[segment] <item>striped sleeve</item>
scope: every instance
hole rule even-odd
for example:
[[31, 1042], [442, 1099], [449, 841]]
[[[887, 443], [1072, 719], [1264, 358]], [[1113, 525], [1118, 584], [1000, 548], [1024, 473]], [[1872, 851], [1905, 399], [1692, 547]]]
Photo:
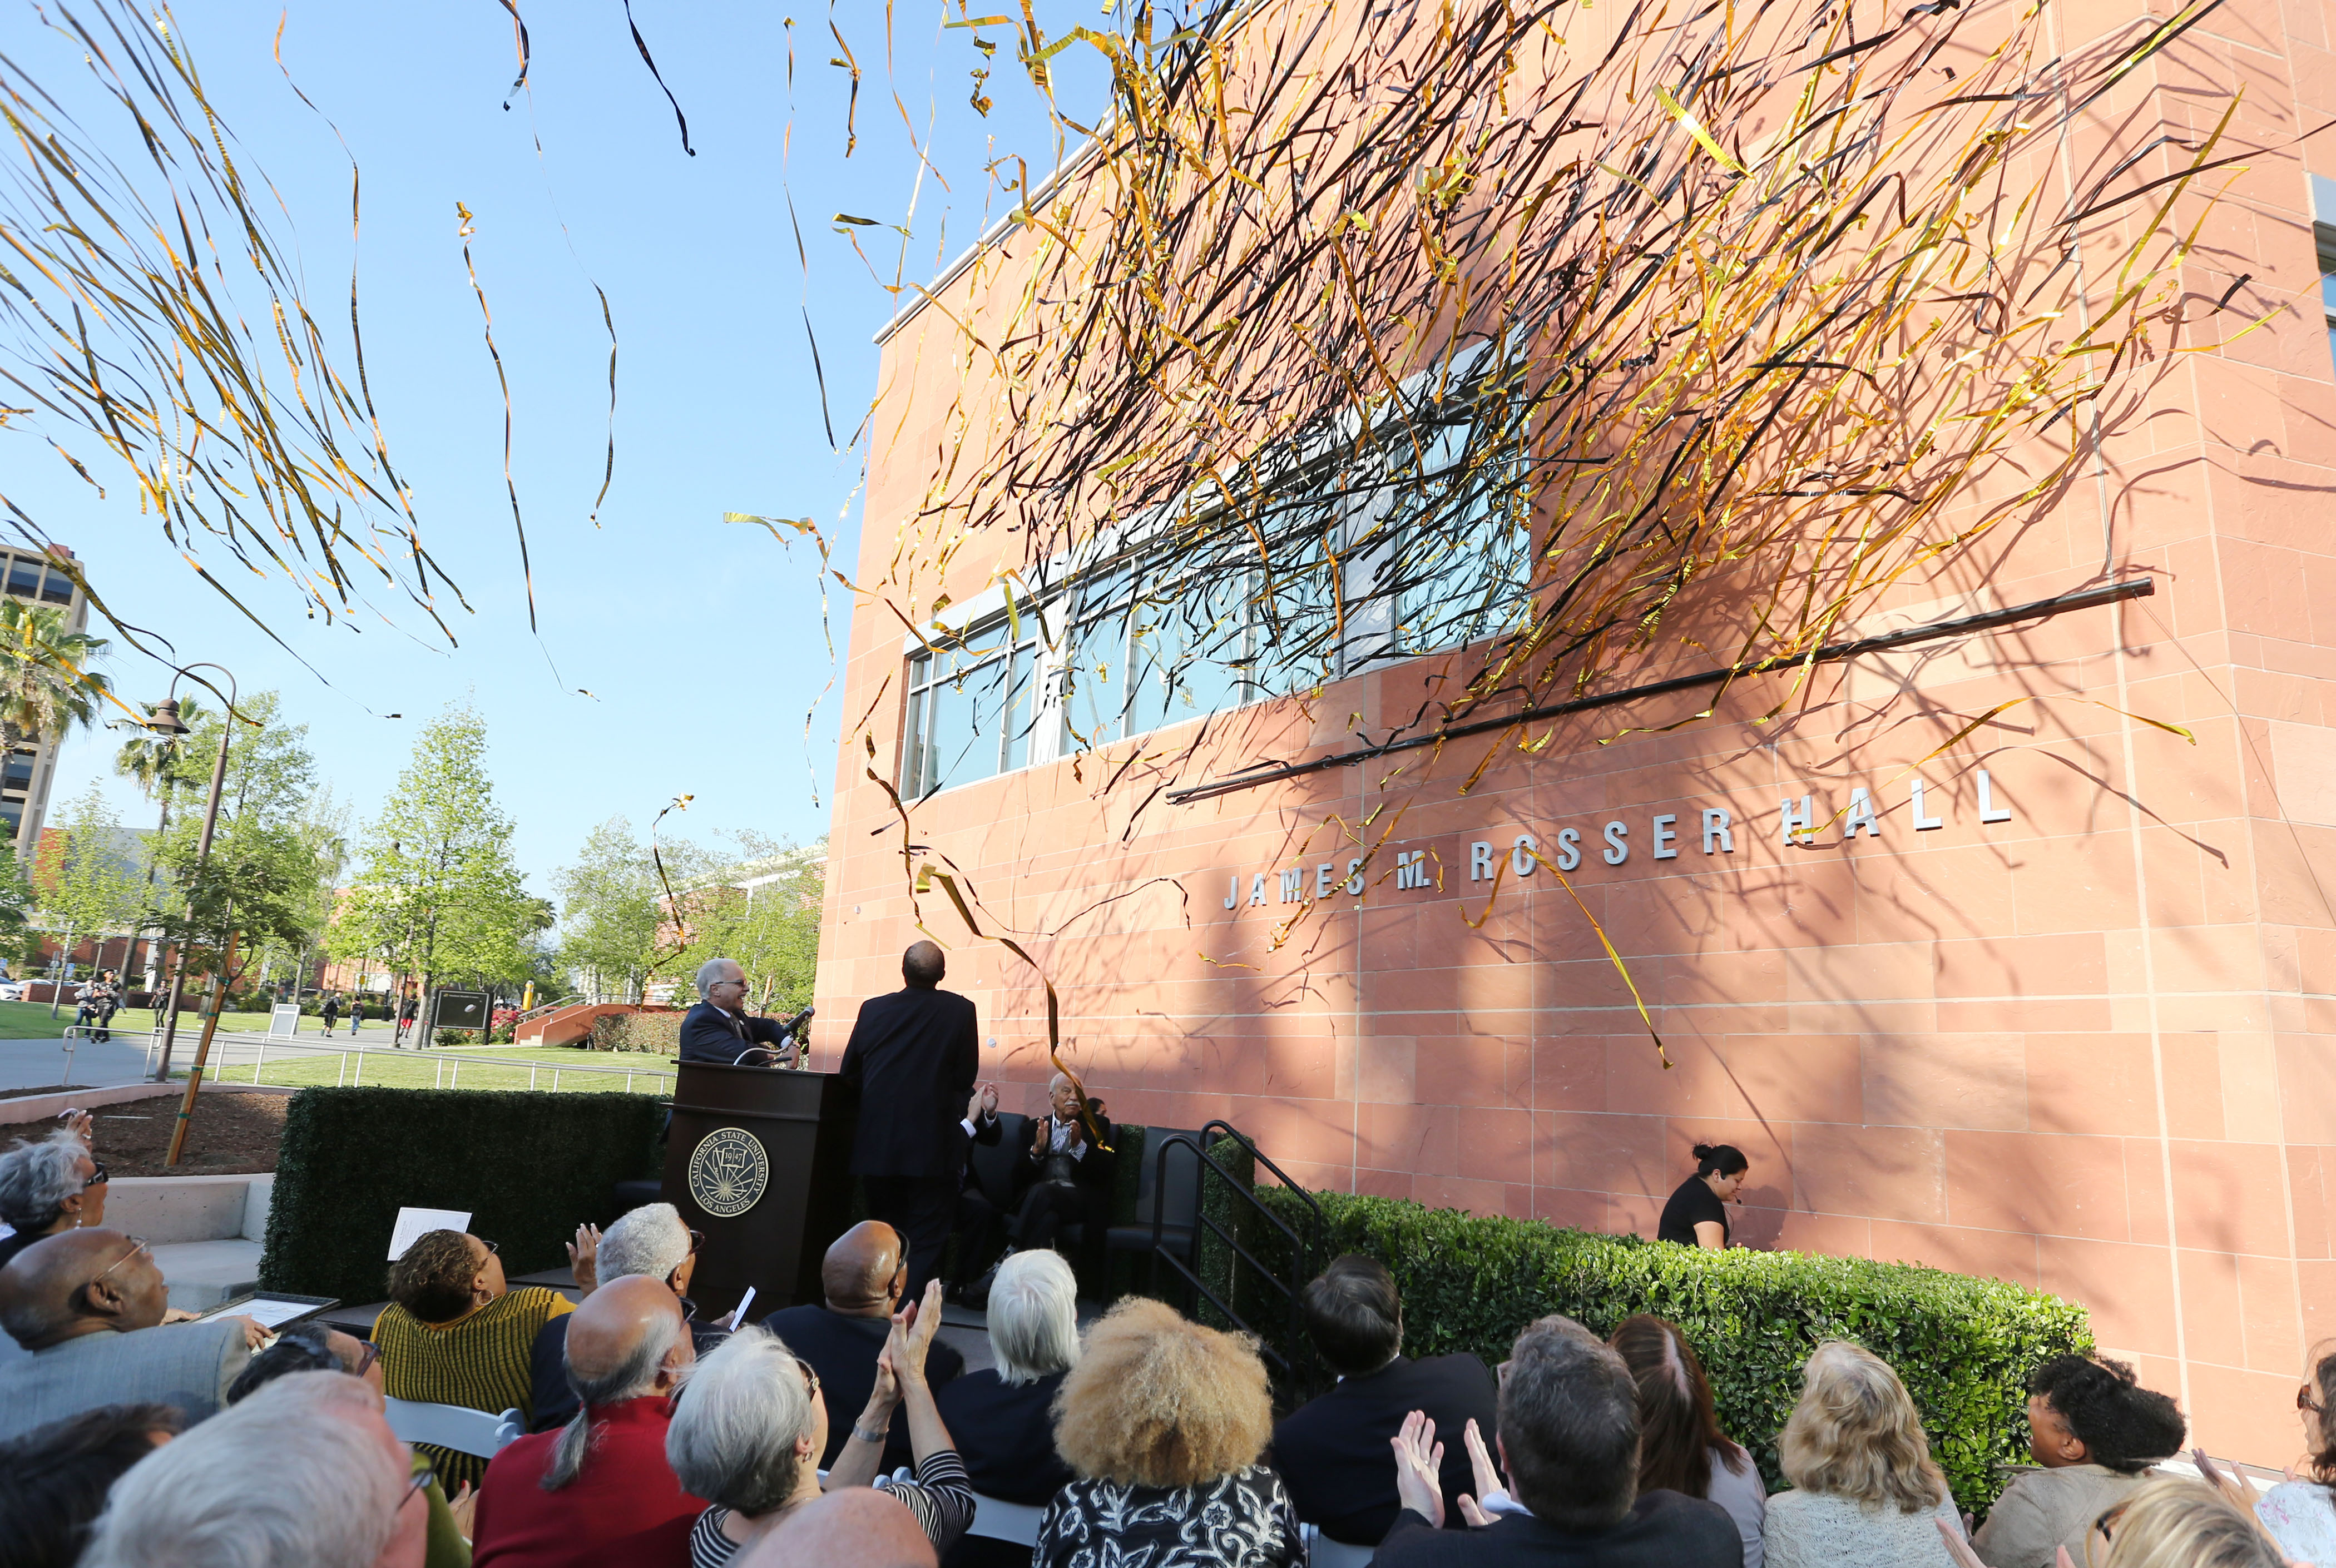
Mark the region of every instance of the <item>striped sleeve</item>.
[[939, 1553], [945, 1553], [969, 1527], [975, 1514], [975, 1498], [965, 1466], [956, 1450], [945, 1449], [927, 1457], [920, 1465], [914, 1483], [881, 1478], [875, 1484], [908, 1506]]

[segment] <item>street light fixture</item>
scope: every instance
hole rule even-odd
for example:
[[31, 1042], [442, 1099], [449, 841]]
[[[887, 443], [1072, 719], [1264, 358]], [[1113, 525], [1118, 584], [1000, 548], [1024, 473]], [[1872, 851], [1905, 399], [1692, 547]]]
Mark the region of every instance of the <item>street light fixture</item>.
[[[169, 692], [148, 722], [148, 728], [161, 734], [182, 736], [190, 732], [181, 717], [175, 692], [179, 679], [196, 668], [211, 668], [229, 679], [228, 711], [222, 718], [222, 733], [210, 786], [194, 872], [200, 877], [213, 841], [221, 799], [238, 689], [234, 674], [217, 663], [205, 662], [176, 668]], [[183, 937], [175, 954], [161, 1030], [160, 1060], [153, 1081], [169, 1082], [186, 958]]]

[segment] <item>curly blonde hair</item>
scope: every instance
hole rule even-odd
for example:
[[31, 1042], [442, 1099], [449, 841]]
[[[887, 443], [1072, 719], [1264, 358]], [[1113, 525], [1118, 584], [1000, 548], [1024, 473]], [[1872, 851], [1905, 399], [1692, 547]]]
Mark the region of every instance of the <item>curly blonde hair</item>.
[[1192, 1323], [1164, 1303], [1138, 1297], [1124, 1300], [1091, 1328], [1084, 1352], [1059, 1389], [1055, 1403], [1056, 1445], [1060, 1455], [1082, 1477], [1156, 1487], [1192, 1486], [1255, 1465], [1271, 1436], [1271, 1413], [1267, 1377], [1252, 1341]]
[[1934, 1461], [1914, 1403], [1892, 1367], [1871, 1352], [1843, 1341], [1821, 1343], [1806, 1363], [1804, 1391], [1779, 1439], [1781, 1468], [1792, 1486], [1809, 1492], [1849, 1498], [1871, 1507], [1889, 1503], [1908, 1515], [1936, 1507], [1947, 1495], [1942, 1470]]

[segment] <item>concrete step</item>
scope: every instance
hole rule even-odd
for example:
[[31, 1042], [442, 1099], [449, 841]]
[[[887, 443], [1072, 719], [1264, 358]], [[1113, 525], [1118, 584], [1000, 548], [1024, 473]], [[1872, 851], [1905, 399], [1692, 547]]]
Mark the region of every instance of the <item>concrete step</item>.
[[242, 1239], [257, 1244], [264, 1239], [275, 1175], [269, 1174], [169, 1177], [115, 1176], [108, 1185], [106, 1224], [156, 1244], [186, 1244]]
[[155, 1244], [151, 1253], [169, 1287], [170, 1307], [200, 1313], [235, 1296], [258, 1289], [262, 1248], [259, 1242], [237, 1238]]

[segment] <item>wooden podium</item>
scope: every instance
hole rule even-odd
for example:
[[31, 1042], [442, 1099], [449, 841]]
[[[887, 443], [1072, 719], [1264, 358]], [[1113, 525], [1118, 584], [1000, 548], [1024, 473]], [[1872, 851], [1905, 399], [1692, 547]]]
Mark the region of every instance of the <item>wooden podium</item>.
[[824, 1250], [849, 1225], [851, 1148], [856, 1122], [856, 1095], [832, 1073], [683, 1062], [678, 1070], [661, 1191], [688, 1225], [705, 1234], [690, 1292], [706, 1319], [729, 1312], [749, 1285], [756, 1291], [751, 1320], [782, 1307], [821, 1300], [820, 1273]]

